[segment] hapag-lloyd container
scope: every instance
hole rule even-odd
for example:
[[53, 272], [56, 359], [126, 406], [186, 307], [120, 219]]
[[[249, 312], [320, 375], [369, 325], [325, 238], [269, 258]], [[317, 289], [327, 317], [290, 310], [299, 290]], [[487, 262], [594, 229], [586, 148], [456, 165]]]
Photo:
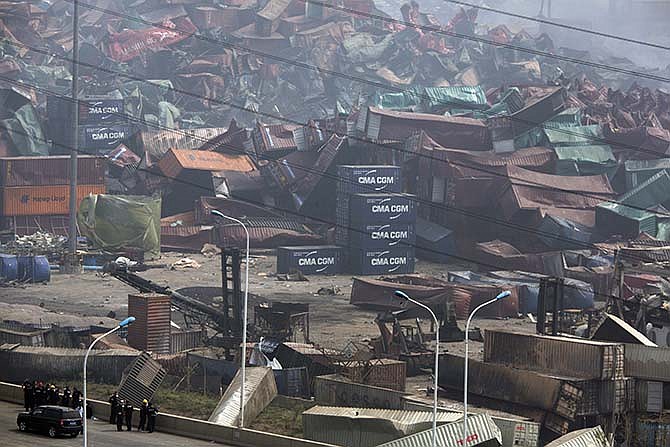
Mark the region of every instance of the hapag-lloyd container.
[[297, 270], [307, 275], [313, 274], [330, 275], [340, 273], [342, 270], [343, 259], [342, 248], [337, 246], [303, 246], [289, 247], [285, 246], [277, 248], [277, 273], [288, 273], [293, 270]]
[[367, 224], [353, 225], [349, 232], [349, 238], [351, 246], [363, 249], [408, 248], [414, 245], [416, 240], [415, 225], [410, 223], [404, 224]]
[[356, 274], [363, 275], [402, 274], [413, 273], [415, 265], [415, 254], [413, 248], [402, 248], [386, 249], [368, 250], [352, 248], [349, 253], [349, 261], [351, 270]]
[[360, 223], [364, 224], [373, 223], [414, 223], [416, 220], [416, 196], [405, 194], [378, 194], [356, 194], [351, 196], [349, 204], [349, 219], [350, 223]]
[[[69, 214], [69, 198], [70, 194], [69, 185], [46, 186], [33, 186], [7, 187], [1, 188], [1, 207], [2, 215], [7, 216], [64, 215]], [[105, 185], [77, 185], [77, 199], [78, 205], [88, 194], [104, 194], [106, 190]]]

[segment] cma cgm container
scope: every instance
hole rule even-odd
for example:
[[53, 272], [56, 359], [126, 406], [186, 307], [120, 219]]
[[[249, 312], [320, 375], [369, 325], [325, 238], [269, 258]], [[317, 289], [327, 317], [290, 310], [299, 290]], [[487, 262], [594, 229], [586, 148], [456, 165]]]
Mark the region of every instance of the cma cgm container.
[[349, 253], [350, 270], [355, 274], [364, 275], [404, 274], [414, 273], [415, 261], [415, 253], [413, 248], [402, 248], [369, 250], [352, 248]]
[[104, 126], [81, 126], [80, 131], [80, 140], [84, 150], [99, 150], [103, 152], [113, 150], [122, 142], [131, 137], [132, 131], [130, 126], [123, 124], [113, 124]]
[[337, 246], [308, 246], [288, 247], [277, 247], [277, 273], [287, 273], [293, 270], [298, 270], [307, 275], [314, 274], [328, 275], [342, 272], [342, 248]]
[[381, 223], [383, 224], [361, 224], [353, 226], [349, 231], [350, 246], [369, 249], [404, 248], [414, 245], [416, 240], [415, 225], [411, 224]]
[[[27, 216], [50, 215], [67, 215], [69, 212], [69, 203], [70, 191], [68, 185], [56, 185], [49, 186], [5, 187], [1, 188], [1, 207], [2, 215], [7, 216]], [[105, 194], [105, 184], [101, 185], [77, 185], [77, 199], [78, 203], [90, 194]]]
[[350, 223], [359, 223], [363, 224], [374, 223], [414, 223], [416, 220], [416, 197], [408, 194], [378, 194], [356, 194], [351, 196], [349, 204], [349, 219]]
[[[6, 157], [0, 158], [0, 187], [69, 185], [70, 175], [70, 156], [51, 156], [49, 157]], [[83, 185], [105, 185], [105, 163], [103, 158], [91, 156], [78, 156], [77, 183]]]
[[381, 165], [340, 165], [338, 168], [338, 180], [337, 189], [338, 193], [354, 193], [377, 192], [394, 193], [401, 192], [402, 188], [401, 179], [401, 170], [399, 166]]
[[127, 117], [124, 110], [124, 100], [120, 99], [101, 97], [89, 97], [80, 101], [79, 106], [79, 119], [81, 124], [87, 124], [102, 125], [127, 121]]

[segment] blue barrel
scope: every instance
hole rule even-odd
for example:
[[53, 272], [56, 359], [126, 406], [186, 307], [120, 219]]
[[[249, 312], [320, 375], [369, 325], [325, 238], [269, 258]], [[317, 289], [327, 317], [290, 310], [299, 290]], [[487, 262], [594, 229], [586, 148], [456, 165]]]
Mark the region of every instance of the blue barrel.
[[25, 282], [37, 283], [50, 281], [50, 266], [48, 260], [45, 256], [18, 256], [18, 281]]
[[13, 281], [17, 280], [18, 276], [18, 268], [17, 257], [13, 255], [4, 254], [0, 253], [0, 279], [7, 281]]

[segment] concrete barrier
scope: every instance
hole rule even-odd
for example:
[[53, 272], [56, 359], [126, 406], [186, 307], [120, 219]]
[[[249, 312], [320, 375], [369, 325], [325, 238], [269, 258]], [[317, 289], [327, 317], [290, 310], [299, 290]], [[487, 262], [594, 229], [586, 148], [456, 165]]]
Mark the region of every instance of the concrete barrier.
[[[203, 440], [245, 447], [335, 447], [329, 444], [253, 430], [224, 426], [200, 420], [163, 413], [159, 413], [156, 422], [157, 431]], [[21, 386], [0, 381], [0, 400], [19, 404], [23, 404], [23, 392]], [[93, 416], [98, 419], [109, 420], [110, 403], [89, 399], [89, 404], [92, 408]]]

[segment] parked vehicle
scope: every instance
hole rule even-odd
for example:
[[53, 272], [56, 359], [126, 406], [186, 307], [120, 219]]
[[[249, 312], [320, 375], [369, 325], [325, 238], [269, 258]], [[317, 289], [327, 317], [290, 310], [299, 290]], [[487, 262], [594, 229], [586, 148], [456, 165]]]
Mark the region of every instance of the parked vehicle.
[[68, 435], [74, 438], [82, 431], [82, 419], [78, 411], [70, 408], [59, 406], [40, 406], [29, 412], [22, 412], [17, 417], [17, 425], [20, 431], [36, 431], [46, 433], [53, 438], [59, 435]]

